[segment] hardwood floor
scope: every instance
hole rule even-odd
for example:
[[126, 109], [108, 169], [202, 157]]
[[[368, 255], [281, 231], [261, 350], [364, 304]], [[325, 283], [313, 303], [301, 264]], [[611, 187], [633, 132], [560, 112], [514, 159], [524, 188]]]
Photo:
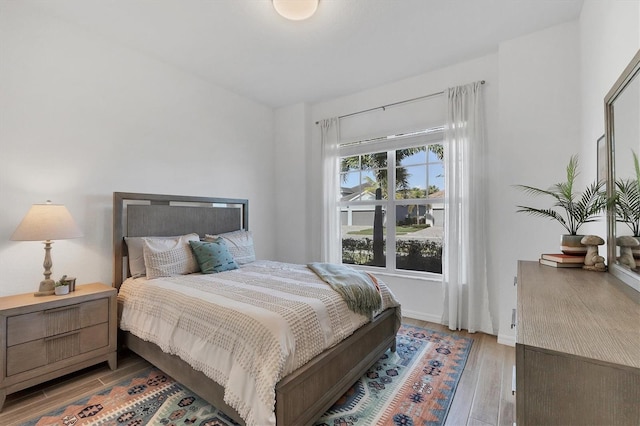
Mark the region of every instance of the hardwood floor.
[[[454, 397], [446, 423], [448, 426], [471, 425], [512, 425], [515, 420], [515, 399], [511, 391], [511, 382], [512, 368], [515, 362], [515, 348], [497, 344], [496, 337], [479, 333], [471, 334], [464, 332], [457, 333], [474, 339], [470, 355]], [[78, 372], [7, 396], [3, 411], [0, 414], [0, 425], [19, 425], [25, 421], [46, 413], [57, 407], [95, 393], [127, 377], [135, 374], [150, 364], [133, 354], [126, 354], [120, 357], [117, 371], [111, 371], [105, 363]], [[403, 323], [430, 328], [436, 330], [448, 330], [442, 325], [406, 318]]]

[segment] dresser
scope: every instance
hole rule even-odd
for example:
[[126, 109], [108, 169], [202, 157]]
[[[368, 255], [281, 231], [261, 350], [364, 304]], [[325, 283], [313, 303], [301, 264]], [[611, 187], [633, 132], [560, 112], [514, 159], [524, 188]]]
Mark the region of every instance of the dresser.
[[559, 269], [541, 265], [537, 262], [520, 261], [518, 265], [517, 293], [516, 352], [516, 411], [517, 425], [640, 425], [640, 294], [609, 274], [570, 268]]
[[101, 362], [107, 361], [111, 369], [117, 368], [117, 316], [116, 289], [101, 283], [78, 285], [75, 291], [63, 296], [53, 296], [36, 297], [31, 293], [0, 298], [0, 328], [3, 332], [0, 336], [0, 411], [4, 403], [6, 395]]

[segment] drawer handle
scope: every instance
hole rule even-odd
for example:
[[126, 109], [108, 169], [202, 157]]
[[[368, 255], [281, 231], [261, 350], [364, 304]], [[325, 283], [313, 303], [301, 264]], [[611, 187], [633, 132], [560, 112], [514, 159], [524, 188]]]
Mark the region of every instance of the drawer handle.
[[516, 327], [516, 309], [512, 309], [512, 319], [510, 328], [513, 329]]
[[66, 311], [73, 310], [77, 310], [79, 307], [76, 305], [72, 305], [70, 306], [66, 306], [58, 308], [49, 309], [44, 311], [46, 313], [53, 313]]
[[513, 365], [512, 372], [512, 395], [515, 395], [516, 393], [516, 367], [517, 366]]
[[44, 340], [45, 342], [58, 339], [61, 338], [78, 334], [80, 333], [80, 330], [74, 330], [76, 331], [65, 332], [67, 333], [58, 334], [53, 336], [47, 337]]

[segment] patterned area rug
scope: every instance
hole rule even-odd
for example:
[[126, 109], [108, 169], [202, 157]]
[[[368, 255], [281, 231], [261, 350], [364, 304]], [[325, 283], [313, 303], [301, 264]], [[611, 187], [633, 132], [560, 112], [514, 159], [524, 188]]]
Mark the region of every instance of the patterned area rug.
[[[423, 425], [443, 425], [472, 345], [472, 339], [412, 326], [403, 325], [398, 334], [396, 353], [388, 352], [317, 421], [316, 426]], [[150, 368], [138, 377], [124, 381], [95, 395], [80, 400], [25, 424], [31, 426], [55, 425], [60, 426], [101, 425], [135, 426], [150, 425], [178, 426], [183, 425], [214, 426], [230, 426], [236, 424], [223, 413], [158, 369]]]

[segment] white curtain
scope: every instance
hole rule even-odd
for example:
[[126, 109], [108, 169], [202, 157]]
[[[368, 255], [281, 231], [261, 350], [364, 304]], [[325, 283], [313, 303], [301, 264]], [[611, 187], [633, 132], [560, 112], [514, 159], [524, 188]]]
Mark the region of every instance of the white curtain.
[[323, 199], [323, 204], [321, 232], [321, 253], [322, 261], [326, 262], [337, 263], [341, 263], [341, 250], [340, 245], [341, 239], [339, 225], [339, 208], [338, 201], [340, 194], [338, 145], [339, 137], [339, 118], [330, 118], [320, 121], [322, 149], [323, 185], [322, 191]]
[[487, 182], [484, 171], [485, 155], [483, 102], [481, 81], [470, 84], [447, 89], [447, 124], [445, 130], [445, 233], [443, 245], [443, 279], [445, 296], [443, 321], [451, 330], [466, 329], [470, 332], [481, 331], [492, 333], [488, 307], [486, 259], [485, 211]]

